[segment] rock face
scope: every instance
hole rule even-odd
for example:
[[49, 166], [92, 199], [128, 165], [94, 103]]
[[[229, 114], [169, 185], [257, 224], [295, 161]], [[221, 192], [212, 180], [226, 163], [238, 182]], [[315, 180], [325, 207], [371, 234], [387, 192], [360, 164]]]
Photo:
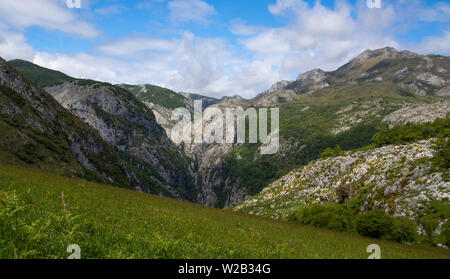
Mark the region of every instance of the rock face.
[[241, 105], [247, 103], [248, 100], [238, 95], [233, 95], [235, 96], [229, 96], [221, 98], [217, 104], [215, 104], [216, 106], [223, 107], [229, 107]]
[[234, 181], [224, 174], [223, 165], [230, 152], [234, 149], [234, 144], [205, 144], [194, 144], [189, 147], [188, 152], [196, 164], [197, 168], [193, 174], [198, 190], [199, 188], [197, 201], [202, 204], [210, 206], [224, 207], [230, 205], [236, 204], [248, 197], [248, 193], [247, 190], [240, 187], [239, 181]]
[[[178, 146], [189, 163], [187, 167], [194, 186], [192, 200], [203, 205], [222, 207], [237, 203], [245, 199], [248, 195], [245, 189], [241, 188], [239, 182], [233, 181], [226, 176], [223, 171], [223, 164], [229, 153], [233, 150], [234, 144], [214, 144], [202, 143], [198, 144], [193, 142], [189, 144], [183, 143]], [[174, 108], [183, 107], [192, 112], [194, 100], [202, 100], [204, 109], [211, 106], [217, 107], [228, 106], [232, 106], [236, 102], [240, 102], [245, 100], [239, 97], [233, 98], [233, 97], [218, 99], [211, 98], [196, 94], [184, 93], [178, 97], [183, 96], [184, 100], [177, 99], [177, 105], [163, 106], [161, 100], [170, 98], [175, 99], [174, 92], [164, 92], [168, 95], [159, 94], [159, 98], [154, 98], [151, 94], [152, 87], [146, 86], [127, 86], [123, 87], [129, 90], [150, 109], [152, 110], [159, 125], [165, 130], [166, 134], [170, 137], [172, 129], [177, 122], [171, 119], [171, 115]], [[201, 126], [205, 127], [209, 122], [206, 119]], [[145, 93], [142, 88], [147, 88]]]
[[291, 81], [284, 80], [282, 81], [277, 82], [274, 84], [266, 91], [263, 93], [271, 93], [276, 92], [283, 89], [293, 83]]
[[[293, 100], [296, 95], [296, 93], [292, 90], [277, 89], [279, 90], [271, 91], [270, 90], [263, 93], [262, 93], [253, 99], [251, 101], [252, 104], [256, 106], [269, 107], [274, 106], [278, 104], [290, 102]], [[275, 86], [276, 88], [280, 88], [276, 85]]]
[[[153, 100], [147, 93], [151, 93], [151, 89], [146, 86], [141, 86], [137, 89], [122, 85], [120, 87], [98, 82], [75, 81], [45, 88], [55, 99], [81, 119], [97, 130], [105, 141], [115, 147], [123, 160], [130, 169], [143, 171], [132, 171], [133, 183], [137, 190], [169, 196], [198, 203], [209, 206], [219, 206], [217, 192], [228, 192], [226, 200], [220, 202], [222, 206], [238, 203], [247, 197], [245, 190], [239, 188], [239, 184], [232, 181], [224, 176], [222, 169], [223, 161], [229, 152], [233, 149], [233, 145], [210, 144], [184, 144], [177, 146], [170, 141], [169, 137], [172, 129], [176, 122], [171, 120], [172, 109], [177, 106], [167, 107], [144, 100]], [[177, 104], [192, 111], [192, 104], [187, 100], [180, 100]], [[229, 104], [243, 99], [226, 98], [222, 100], [221, 104]], [[122, 90], [126, 88], [131, 91]]]
[[383, 121], [388, 123], [391, 128], [395, 126], [407, 123], [424, 123], [433, 121], [437, 118], [445, 118], [450, 112], [450, 100], [445, 99], [429, 104], [411, 104], [393, 112], [385, 117]]
[[[353, 128], [359, 124], [367, 122], [381, 117], [381, 123], [386, 123], [390, 128], [407, 123], [422, 123], [431, 122], [438, 118], [445, 118], [450, 112], [450, 100], [446, 99], [429, 100], [429, 102], [407, 102], [405, 99], [399, 102], [392, 101], [386, 105], [386, 101], [381, 98], [374, 98], [371, 99], [353, 103], [340, 109], [336, 114], [337, 123], [332, 130], [333, 134], [337, 135]], [[393, 112], [386, 114], [389, 109]]]
[[[379, 208], [384, 210], [387, 214], [414, 218], [424, 213], [428, 206], [428, 202], [432, 200], [442, 201], [450, 199], [450, 182], [444, 180], [442, 173], [436, 172], [429, 161], [434, 155], [433, 140], [428, 140], [406, 145], [392, 145], [365, 151], [349, 152], [342, 156], [319, 160], [292, 171], [266, 188], [259, 194], [238, 205], [234, 210], [246, 212], [254, 215], [270, 217], [276, 219], [286, 218], [300, 206], [309, 205], [316, 203], [331, 202], [341, 203], [355, 196], [363, 187], [368, 192], [364, 199], [360, 211], [365, 211]], [[345, 189], [345, 198], [342, 193]]]
[[298, 76], [296, 81], [287, 86], [286, 89], [291, 89], [297, 94], [301, 94], [306, 93], [324, 88], [329, 86], [329, 83], [325, 80], [329, 77], [329, 73], [323, 71], [319, 69], [316, 69], [305, 73]]
[[[217, 206], [222, 207], [237, 203], [243, 200], [248, 196], [245, 190], [240, 188], [239, 183], [227, 178], [222, 169], [224, 163], [229, 153], [234, 149], [234, 144], [196, 143], [192, 142], [189, 144], [183, 143], [178, 146], [184, 152], [184, 156], [188, 157], [191, 162], [189, 168], [196, 190], [196, 195], [195, 202], [209, 206]], [[171, 116], [172, 110], [165, 108], [154, 103], [144, 103], [153, 110], [157, 121], [166, 131], [169, 136], [176, 122], [171, 120]], [[227, 193], [226, 199], [222, 200], [218, 197], [218, 193]], [[203, 129], [209, 122], [205, 120], [202, 125]], [[192, 109], [189, 105], [187, 108]]]
[[152, 111], [129, 92], [119, 87], [108, 84], [91, 81], [74, 81], [44, 88], [65, 107], [85, 122], [97, 130], [105, 141], [112, 146], [131, 171], [133, 179], [133, 186], [139, 190], [156, 194], [166, 195], [181, 199], [195, 201], [195, 197], [191, 194], [194, 189], [188, 169], [188, 162], [181, 152], [167, 137], [163, 128], [158, 124]]
[[129, 176], [125, 168], [111, 149], [100, 137], [97, 132], [67, 111], [43, 90], [23, 77], [5, 61], [0, 58], [0, 113], [1, 117], [0, 122], [2, 134], [0, 142], [3, 162], [23, 164], [51, 170], [56, 170], [67, 175], [79, 176], [123, 186], [129, 185], [128, 180]]

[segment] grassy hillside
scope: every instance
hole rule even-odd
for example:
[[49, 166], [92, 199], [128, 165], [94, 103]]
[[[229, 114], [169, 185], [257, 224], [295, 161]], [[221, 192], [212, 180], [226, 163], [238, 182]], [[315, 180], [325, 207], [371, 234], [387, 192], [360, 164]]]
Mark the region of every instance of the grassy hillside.
[[8, 62], [8, 63], [25, 76], [37, 83], [39, 86], [44, 87], [52, 85], [60, 84], [68, 81], [72, 81], [76, 79], [61, 72], [52, 70], [45, 68], [39, 66], [34, 64], [27, 61], [16, 59], [18, 60], [12, 60]]
[[171, 109], [175, 109], [181, 107], [186, 107], [186, 101], [187, 101], [185, 97], [169, 89], [153, 85], [147, 85], [139, 86], [141, 85], [119, 85], [129, 91], [133, 93], [140, 101], [144, 102], [148, 102], [162, 106]]
[[[374, 242], [380, 245], [382, 258], [450, 258], [450, 252], [443, 249], [402, 245], [391, 242], [371, 239], [349, 234], [319, 229], [294, 223], [282, 222], [215, 209], [112, 187], [16, 167], [0, 166], [0, 251], [0, 258], [66, 258], [69, 254], [65, 252], [69, 244], [80, 245], [82, 258], [367, 258], [366, 247]], [[68, 212], [64, 212], [61, 197], [63, 191]]]

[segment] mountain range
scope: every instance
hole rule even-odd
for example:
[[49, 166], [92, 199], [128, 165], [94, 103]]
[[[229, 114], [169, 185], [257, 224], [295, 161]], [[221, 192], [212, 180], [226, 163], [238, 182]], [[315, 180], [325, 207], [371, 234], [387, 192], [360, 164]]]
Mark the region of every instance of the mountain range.
[[[397, 51], [391, 47], [364, 52], [335, 71], [313, 70], [299, 75], [295, 81], [280, 81], [251, 100], [236, 96], [218, 99], [191, 93], [177, 93], [171, 90], [153, 85], [138, 85], [114, 84], [77, 78], [21, 60], [0, 61], [1, 107], [1, 122], [5, 135], [0, 143], [4, 162], [51, 170], [70, 175], [132, 188], [145, 192], [217, 207], [239, 204], [296, 168], [316, 160], [326, 148], [339, 148], [352, 150], [369, 145], [375, 134], [409, 122], [422, 123], [446, 117], [450, 111], [450, 57], [434, 55], [421, 55], [406, 51]], [[280, 151], [275, 155], [261, 155], [261, 144], [174, 144], [170, 139], [170, 131], [174, 124], [170, 117], [172, 110], [180, 106], [192, 110], [194, 100], [203, 100], [203, 107], [280, 107]]]

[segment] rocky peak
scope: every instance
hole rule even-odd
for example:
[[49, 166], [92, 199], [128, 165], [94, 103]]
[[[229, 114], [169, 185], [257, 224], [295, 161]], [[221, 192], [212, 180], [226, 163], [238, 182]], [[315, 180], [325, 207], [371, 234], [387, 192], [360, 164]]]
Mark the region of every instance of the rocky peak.
[[374, 58], [377, 58], [383, 60], [383, 59], [406, 58], [406, 59], [411, 58], [419, 57], [420, 55], [417, 54], [409, 51], [400, 51], [394, 48], [390, 47], [386, 47], [384, 48], [377, 49], [373, 50], [369, 50], [371, 49], [366, 50], [356, 57], [349, 62], [352, 63], [350, 62], [364, 63]]
[[414, 54], [414, 53], [406, 51], [399, 51], [394, 48], [390, 47], [384, 47], [386, 48], [374, 49], [375, 50], [368, 49], [364, 51], [360, 54], [351, 60], [341, 68], [347, 68], [350, 66], [365, 64], [366, 63], [372, 59], [376, 58], [381, 60], [386, 59], [390, 59], [397, 58], [401, 56], [410, 56]]
[[391, 58], [396, 57], [399, 53], [400, 52], [391, 47], [386, 47], [381, 49], [369, 50], [371, 49], [366, 50], [355, 58], [356, 60], [361, 61], [367, 60], [374, 57], [378, 57], [381, 56], [385, 58]]
[[270, 87], [265, 93], [272, 93], [283, 89], [287, 86], [293, 82], [291, 81], [283, 80], [278, 82], [277, 82]]
[[204, 109], [212, 105], [216, 104], [221, 101], [215, 98], [201, 95], [193, 93], [183, 92], [179, 92], [179, 94], [186, 98], [189, 102], [191, 107], [193, 106], [194, 101], [199, 100], [203, 101], [202, 102], [203, 109]]
[[220, 105], [237, 104], [243, 103], [243, 102], [247, 101], [246, 99], [238, 95], [233, 95], [235, 96], [226, 96], [220, 99]]
[[309, 71], [299, 75], [296, 80], [304, 83], [313, 82], [320, 82], [324, 80], [328, 75], [326, 72], [320, 69], [315, 69], [310, 71]]

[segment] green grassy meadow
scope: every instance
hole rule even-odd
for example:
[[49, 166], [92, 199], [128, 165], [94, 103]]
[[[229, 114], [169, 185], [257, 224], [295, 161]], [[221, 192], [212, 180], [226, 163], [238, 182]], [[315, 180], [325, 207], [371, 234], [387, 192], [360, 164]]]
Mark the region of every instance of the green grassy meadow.
[[[294, 223], [251, 216], [150, 195], [115, 187], [92, 183], [79, 179], [69, 178], [18, 167], [0, 165], [0, 258], [67, 258], [70, 253], [66, 252], [68, 244], [78, 244], [81, 249], [81, 258], [185, 258], [238, 259], [245, 258], [295, 258], [299, 259], [322, 258], [367, 258], [366, 246], [373, 243], [380, 245], [382, 258], [450, 258], [450, 251], [439, 248], [405, 245], [392, 242], [361, 237], [357, 235], [321, 229]], [[67, 211], [63, 210], [62, 192], [64, 192]]]

